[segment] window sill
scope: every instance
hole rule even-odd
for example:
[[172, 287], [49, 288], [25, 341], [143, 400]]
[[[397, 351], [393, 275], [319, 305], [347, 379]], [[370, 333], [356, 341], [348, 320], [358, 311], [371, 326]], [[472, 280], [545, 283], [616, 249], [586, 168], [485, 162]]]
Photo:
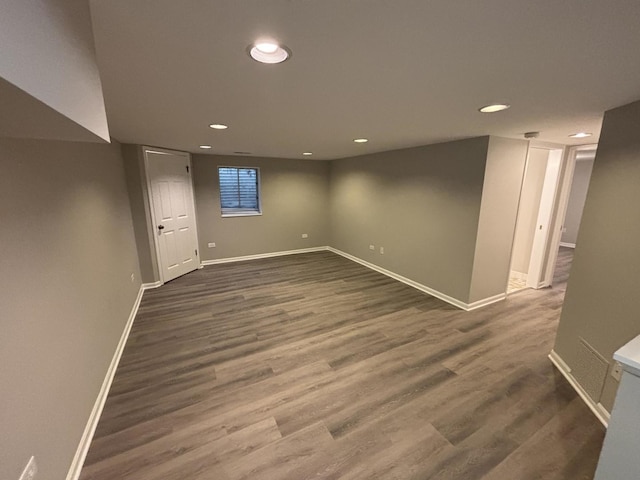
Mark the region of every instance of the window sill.
[[238, 217], [257, 216], [261, 216], [263, 212], [228, 212], [226, 213], [222, 213], [221, 217], [225, 218], [230, 217]]

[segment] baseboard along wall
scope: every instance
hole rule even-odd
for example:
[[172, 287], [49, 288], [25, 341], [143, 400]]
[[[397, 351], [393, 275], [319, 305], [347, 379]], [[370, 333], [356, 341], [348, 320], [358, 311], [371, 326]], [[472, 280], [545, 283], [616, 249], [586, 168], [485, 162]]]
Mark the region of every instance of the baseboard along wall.
[[548, 357], [554, 365], [567, 380], [584, 402], [604, 426], [608, 427], [609, 420], [611, 415], [601, 403], [596, 403], [586, 392], [576, 380], [571, 373], [571, 369], [557, 353], [553, 349]]
[[507, 294], [503, 293], [470, 303], [467, 303], [438, 291], [420, 283], [388, 270], [332, 247], [325, 247], [330, 251], [385, 275], [444, 301], [463, 310], [468, 311], [474, 310], [505, 299]]
[[297, 254], [311, 253], [321, 251], [325, 251], [330, 248], [326, 246], [320, 246], [322, 247], [317, 247], [284, 251], [274, 252], [244, 256], [223, 258], [221, 259], [207, 260], [200, 262], [203, 266], [252, 260]]
[[65, 480], [78, 480], [102, 412], [119, 363], [140, 305], [145, 290], [159, 287], [161, 282], [156, 282], [151, 284], [142, 284], [140, 287], [128, 318], [103, 382], [77, 449], [67, 476]]
[[473, 310], [506, 299], [506, 294], [502, 293], [488, 298], [479, 300], [471, 303], [466, 303], [415, 281], [366, 261], [360, 258], [329, 246], [318, 247], [285, 251], [267, 253], [211, 260], [207, 260], [200, 262], [203, 266], [275, 257], [287, 255], [309, 253], [321, 251], [330, 251], [341, 256], [410, 286], [433, 296], [466, 311]]
[[564, 247], [575, 248], [576, 248], [576, 244], [575, 243], [561, 242], [560, 241], [560, 246]]

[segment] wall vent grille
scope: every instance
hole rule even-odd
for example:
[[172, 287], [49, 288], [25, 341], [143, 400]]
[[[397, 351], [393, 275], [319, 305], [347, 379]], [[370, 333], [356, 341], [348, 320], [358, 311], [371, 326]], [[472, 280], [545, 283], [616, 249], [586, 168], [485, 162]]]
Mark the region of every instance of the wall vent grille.
[[609, 364], [591, 345], [582, 338], [580, 338], [578, 350], [576, 357], [576, 362], [571, 371], [573, 376], [595, 403], [599, 402], [607, 375]]

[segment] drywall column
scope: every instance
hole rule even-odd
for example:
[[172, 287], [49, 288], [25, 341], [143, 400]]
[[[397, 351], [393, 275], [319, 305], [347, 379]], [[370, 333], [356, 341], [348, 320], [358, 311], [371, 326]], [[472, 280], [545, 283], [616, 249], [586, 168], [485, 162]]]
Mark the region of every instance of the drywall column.
[[518, 210], [518, 204], [527, 155], [528, 141], [502, 138], [492, 136], [489, 141], [476, 243], [472, 277], [469, 296], [470, 307], [477, 307], [504, 298], [509, 275], [511, 253]]
[[596, 473], [595, 480], [627, 479], [635, 479], [640, 478], [640, 462], [637, 455], [638, 451], [638, 432], [640, 432], [640, 409], [638, 409], [638, 400], [640, 396], [640, 335], [615, 353], [613, 358], [622, 364], [623, 370], [622, 378], [616, 399]]
[[[640, 250], [637, 245], [640, 234], [640, 217], [637, 213], [637, 207], [640, 203], [640, 113], [640, 101], [606, 112], [577, 241], [571, 273], [553, 352], [571, 369], [570, 374], [583, 389], [591, 391], [594, 404], [601, 403], [606, 410], [611, 411], [618, 384], [611, 373], [613, 353], [640, 333], [638, 318], [640, 299], [638, 295], [638, 273], [640, 269]], [[596, 359], [595, 369], [581, 361], [585, 358]], [[594, 350], [598, 355], [591, 355]]]

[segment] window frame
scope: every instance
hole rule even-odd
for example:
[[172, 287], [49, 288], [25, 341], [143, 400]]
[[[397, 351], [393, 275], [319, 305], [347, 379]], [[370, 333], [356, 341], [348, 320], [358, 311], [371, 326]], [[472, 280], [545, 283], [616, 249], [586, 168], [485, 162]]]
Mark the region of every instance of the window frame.
[[[217, 180], [218, 184], [220, 208], [222, 218], [233, 217], [262, 216], [262, 203], [261, 180], [261, 173], [259, 167], [247, 166], [223, 165], [218, 165], [217, 170], [218, 176]], [[257, 210], [237, 208], [237, 209], [223, 207], [222, 202], [222, 190], [220, 182], [220, 169], [226, 169], [242, 170], [240, 169], [254, 170], [256, 173], [256, 184]]]

